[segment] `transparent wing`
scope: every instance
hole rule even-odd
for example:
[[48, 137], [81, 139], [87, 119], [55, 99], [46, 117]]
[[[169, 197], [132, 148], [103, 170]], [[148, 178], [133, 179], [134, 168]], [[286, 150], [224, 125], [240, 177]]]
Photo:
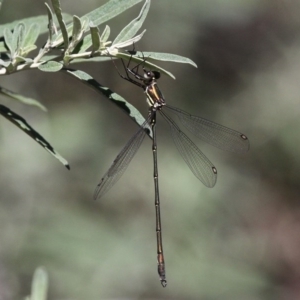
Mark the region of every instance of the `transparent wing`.
[[167, 105], [163, 108], [176, 115], [184, 126], [192, 133], [199, 138], [204, 141], [214, 146], [223, 150], [239, 153], [247, 152], [249, 150], [250, 144], [248, 139], [245, 135], [241, 133], [221, 125], [205, 119], [200, 117], [194, 116], [178, 108]]
[[113, 162], [111, 166], [100, 181], [95, 190], [94, 195], [94, 200], [98, 199], [106, 193], [120, 178], [124, 173], [140, 146], [146, 134], [147, 127], [149, 128], [148, 118], [142, 125], [139, 129], [132, 137], [118, 155]]
[[176, 124], [165, 112], [161, 110], [161, 113], [170, 126], [173, 140], [179, 152], [183, 158], [186, 163], [194, 174], [204, 185], [208, 187], [212, 187], [215, 185], [217, 178], [217, 171], [213, 164], [210, 161], [202, 152], [179, 128]]
[[70, 169], [70, 167], [68, 163], [51, 145], [35, 130], [26, 122], [26, 120], [19, 115], [15, 113], [5, 106], [1, 105], [0, 106], [0, 114], [2, 115], [18, 127], [27, 134], [57, 159], [68, 169]]

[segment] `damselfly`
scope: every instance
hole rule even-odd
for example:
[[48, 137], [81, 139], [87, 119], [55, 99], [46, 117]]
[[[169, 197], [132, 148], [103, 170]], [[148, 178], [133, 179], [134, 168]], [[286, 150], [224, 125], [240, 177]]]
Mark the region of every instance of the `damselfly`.
[[165, 99], [156, 82], [160, 77], [160, 72], [147, 70], [143, 67], [143, 75], [139, 75], [139, 68], [145, 60], [131, 69], [129, 68], [130, 60], [126, 66], [122, 59], [123, 65], [127, 75], [118, 74], [124, 79], [142, 88], [146, 94], [149, 107], [148, 117], [144, 123], [128, 142], [118, 155], [96, 188], [94, 195], [95, 199], [99, 198], [113, 186], [123, 174], [139, 148], [146, 134], [147, 128], [151, 127], [153, 140], [152, 145], [154, 172], [155, 202], [158, 272], [162, 286], [165, 287], [167, 284], [163, 251], [159, 192], [158, 179], [157, 151], [156, 128], [156, 113], [159, 112], [170, 126], [173, 140], [179, 152], [193, 173], [202, 183], [208, 187], [213, 187], [217, 179], [217, 170], [211, 162], [191, 140], [187, 135], [183, 133], [175, 122], [169, 115], [170, 113], [176, 116], [185, 128], [202, 140], [218, 148], [237, 153], [242, 153], [249, 150], [249, 142], [247, 137], [243, 134], [208, 120], [190, 114], [178, 108], [166, 104]]

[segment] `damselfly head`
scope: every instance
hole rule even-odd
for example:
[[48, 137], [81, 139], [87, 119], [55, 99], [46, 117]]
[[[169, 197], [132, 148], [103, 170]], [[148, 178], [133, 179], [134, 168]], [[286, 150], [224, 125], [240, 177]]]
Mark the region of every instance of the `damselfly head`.
[[156, 71], [151, 71], [147, 70], [144, 68], [143, 67], [144, 74], [144, 78], [147, 80], [156, 80], [160, 78], [160, 72]]
[[126, 50], [126, 52], [133, 56], [134, 55], [138, 54], [137, 53], [137, 51], [135, 50]]

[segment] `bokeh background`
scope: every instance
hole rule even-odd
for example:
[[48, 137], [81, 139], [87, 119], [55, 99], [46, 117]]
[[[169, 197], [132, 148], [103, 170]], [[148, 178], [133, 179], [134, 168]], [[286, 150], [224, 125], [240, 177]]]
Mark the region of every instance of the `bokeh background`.
[[[143, 28], [147, 29], [146, 36], [137, 44], [138, 50], [174, 53], [191, 58], [198, 65], [197, 69], [185, 64], [160, 63], [176, 76], [176, 81], [162, 75], [160, 86], [169, 104], [245, 133], [250, 138], [251, 150], [245, 155], [223, 152], [191, 137], [218, 168], [218, 181], [214, 189], [208, 189], [195, 178], [178, 153], [171, 139], [168, 126], [162, 119], [158, 119], [158, 150], [164, 248], [166, 260], [168, 287], [163, 289], [158, 280], [156, 261], [155, 217], [151, 141], [147, 138], [120, 181], [99, 201], [93, 201], [92, 196], [96, 185], [122, 147], [138, 128], [125, 114], [99, 94], [62, 73], [47, 74], [34, 70], [1, 77], [1, 86], [41, 101], [48, 109], [48, 114], [2, 97], [0, 101], [27, 119], [70, 163], [72, 171], [67, 171], [64, 167], [11, 123], [1, 117], [0, 142], [0, 299], [9, 300], [20, 299], [29, 294], [33, 271], [39, 266], [45, 266], [50, 278], [49, 299], [86, 299], [146, 299], [259, 300], [276, 299], [293, 300], [300, 299], [300, 174], [300, 107], [300, 2], [289, 0], [210, 0], [154, 0]], [[120, 79], [111, 62], [78, 64], [73, 66], [91, 74], [102, 84], [119, 93], [146, 115], [147, 105], [142, 90]], [[2, 24], [18, 19], [47, 13], [42, 0], [10, 0], [3, 3], [0, 18]], [[81, 16], [105, 3], [105, 0], [63, 0], [64, 12]], [[111, 39], [139, 13], [142, 3], [108, 22], [112, 30]]]

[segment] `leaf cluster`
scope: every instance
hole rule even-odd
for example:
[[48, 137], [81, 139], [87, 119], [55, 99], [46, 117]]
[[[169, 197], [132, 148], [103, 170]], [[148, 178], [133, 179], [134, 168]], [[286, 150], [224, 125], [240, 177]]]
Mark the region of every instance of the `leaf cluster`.
[[[131, 47], [144, 36], [146, 30], [139, 32], [149, 11], [151, 0], [128, 0], [124, 1], [112, 0], [98, 8], [80, 17], [75, 15], [71, 16], [62, 12], [60, 0], [51, 0], [51, 6], [45, 2], [47, 15], [28, 18], [0, 25], [0, 75], [6, 75], [21, 71], [36, 69], [45, 72], [63, 72], [77, 80], [93, 88], [96, 92], [100, 93], [120, 108], [135, 122], [140, 126], [146, 121], [141, 113], [127, 101], [107, 87], [102, 86], [96, 79], [79, 69], [70, 68], [71, 63], [91, 62], [96, 63], [115, 59], [130, 60], [139, 64], [143, 63], [145, 67], [159, 71], [171, 77], [176, 78], [170, 72], [153, 63], [153, 60], [186, 63], [196, 66], [190, 59], [174, 54], [151, 52], [129, 52], [124, 48]], [[16, 125], [30, 136], [43, 147], [58, 159], [68, 168], [68, 164], [41, 135], [30, 126], [22, 117], [1, 105], [0, 114]], [[122, 29], [114, 39], [110, 40], [110, 27], [106, 24], [101, 31], [100, 26], [140, 2], [144, 2], [139, 14]], [[44, 106], [37, 101], [0, 87], [0, 94], [46, 110]], [[39, 37], [43, 38], [44, 33], [48, 34], [43, 46], [39, 50], [36, 43]], [[151, 130], [147, 130], [147, 134], [152, 137]]]

